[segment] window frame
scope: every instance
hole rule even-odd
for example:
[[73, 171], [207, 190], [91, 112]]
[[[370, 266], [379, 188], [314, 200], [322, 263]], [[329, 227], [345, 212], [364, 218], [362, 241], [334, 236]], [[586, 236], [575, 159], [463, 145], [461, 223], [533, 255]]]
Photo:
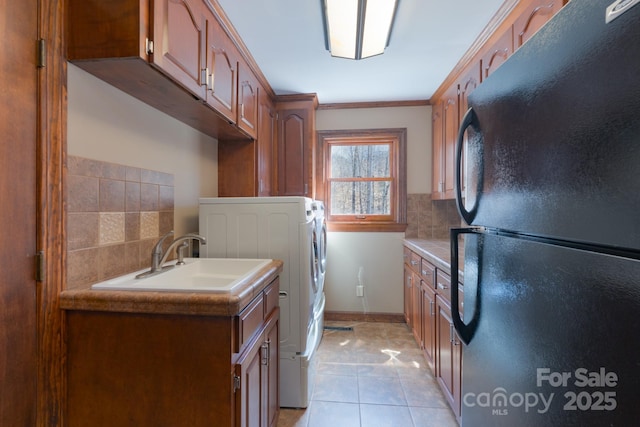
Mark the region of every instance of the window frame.
[[[406, 201], [407, 197], [406, 184], [406, 128], [397, 129], [370, 129], [317, 131], [317, 152], [318, 160], [316, 164], [317, 173], [316, 180], [316, 198], [325, 202], [325, 209], [328, 231], [364, 231], [403, 232], [406, 228]], [[360, 145], [364, 146], [381, 142], [390, 145], [389, 161], [391, 179], [390, 190], [390, 215], [369, 215], [364, 218], [360, 218], [356, 215], [333, 215], [331, 209], [330, 186], [332, 182], [329, 178], [330, 164], [330, 147], [336, 145]], [[375, 181], [375, 179], [362, 179], [362, 181]]]

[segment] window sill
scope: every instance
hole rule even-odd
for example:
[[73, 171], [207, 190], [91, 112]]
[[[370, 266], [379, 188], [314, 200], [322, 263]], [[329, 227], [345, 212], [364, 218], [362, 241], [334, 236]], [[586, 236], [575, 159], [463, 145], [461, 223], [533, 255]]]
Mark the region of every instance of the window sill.
[[407, 229], [407, 224], [403, 223], [381, 222], [377, 223], [369, 222], [327, 222], [327, 231], [344, 232], [403, 232]]

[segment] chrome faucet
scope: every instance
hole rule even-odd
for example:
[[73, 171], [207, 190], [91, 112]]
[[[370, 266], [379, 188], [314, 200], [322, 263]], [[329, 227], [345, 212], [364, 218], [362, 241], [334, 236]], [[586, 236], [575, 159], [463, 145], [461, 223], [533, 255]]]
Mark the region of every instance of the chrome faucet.
[[175, 249], [178, 255], [178, 260], [176, 265], [184, 265], [184, 251], [189, 245], [189, 240], [198, 240], [202, 245], [206, 244], [206, 239], [203, 237], [194, 233], [189, 233], [174, 240], [163, 254], [162, 246], [166, 238], [173, 235], [174, 231], [172, 230], [160, 238], [152, 250], [151, 257], [151, 265], [150, 270], [137, 275], [135, 279], [139, 279], [152, 276], [160, 273], [169, 269], [174, 268], [174, 265], [164, 266], [165, 263], [173, 250]]
[[206, 240], [204, 237], [194, 233], [189, 233], [184, 235], [173, 240], [173, 241], [162, 257], [160, 261], [160, 267], [164, 264], [171, 253], [175, 248], [178, 255], [178, 260], [177, 265], [183, 265], [184, 251], [189, 245], [189, 240], [198, 240], [202, 245], [206, 245]]

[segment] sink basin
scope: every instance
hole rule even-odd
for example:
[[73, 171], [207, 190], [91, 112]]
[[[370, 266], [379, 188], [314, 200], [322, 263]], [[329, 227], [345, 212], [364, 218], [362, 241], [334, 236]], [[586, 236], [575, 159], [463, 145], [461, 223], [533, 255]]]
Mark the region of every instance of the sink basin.
[[207, 292], [230, 293], [247, 277], [252, 275], [271, 262], [271, 259], [206, 258], [185, 258], [185, 265], [175, 265], [175, 261], [164, 265], [174, 267], [157, 275], [141, 279], [134, 278], [137, 274], [146, 271], [143, 270], [92, 285], [92, 289], [105, 290], [152, 291], [181, 292]]

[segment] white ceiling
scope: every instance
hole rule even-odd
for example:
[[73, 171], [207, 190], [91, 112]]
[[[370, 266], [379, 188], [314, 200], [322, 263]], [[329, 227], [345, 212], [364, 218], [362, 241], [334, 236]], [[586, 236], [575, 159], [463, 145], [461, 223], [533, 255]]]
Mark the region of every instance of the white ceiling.
[[430, 98], [491, 19], [504, 0], [400, 0], [389, 45], [384, 54], [359, 61], [331, 57], [325, 49], [321, 0], [218, 0], [276, 94], [305, 93], [317, 93], [320, 104], [332, 103], [425, 100]]

